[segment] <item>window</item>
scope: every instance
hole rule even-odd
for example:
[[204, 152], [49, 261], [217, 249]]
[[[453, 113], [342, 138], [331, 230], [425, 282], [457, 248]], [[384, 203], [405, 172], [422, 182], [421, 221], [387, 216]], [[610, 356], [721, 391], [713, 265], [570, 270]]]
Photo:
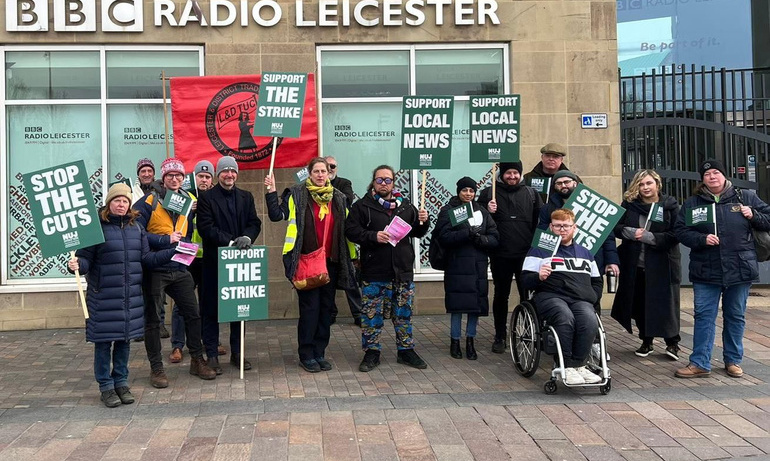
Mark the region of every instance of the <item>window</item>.
[[[8, 193], [2, 208], [2, 220], [6, 228], [2, 235], [2, 283], [24, 284], [39, 283], [41, 278], [54, 282], [71, 277], [66, 270], [67, 255], [43, 259], [40, 255], [34, 228], [21, 181], [21, 174], [82, 158], [90, 175], [91, 188], [97, 205], [101, 204], [103, 192], [107, 185], [123, 177], [136, 178], [135, 164], [139, 158], [150, 157], [158, 167], [166, 155], [166, 143], [161, 72], [165, 72], [166, 77], [202, 75], [203, 51], [201, 47], [137, 47], [101, 46], [65, 47], [10, 47], [0, 48], [6, 65], [5, 85], [1, 90], [3, 104], [1, 133], [6, 141], [1, 147], [5, 161], [0, 180]], [[168, 114], [170, 152], [173, 156], [170, 107]]]

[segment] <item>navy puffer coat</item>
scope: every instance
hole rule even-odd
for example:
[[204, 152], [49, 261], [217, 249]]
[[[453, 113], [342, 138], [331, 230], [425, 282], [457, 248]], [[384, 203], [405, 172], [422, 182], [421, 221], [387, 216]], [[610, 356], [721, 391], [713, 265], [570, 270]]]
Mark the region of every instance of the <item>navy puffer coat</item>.
[[466, 222], [453, 227], [449, 217], [450, 210], [463, 204], [458, 197], [453, 197], [448, 204], [440, 210], [436, 224], [437, 234], [440, 244], [444, 247], [448, 257], [448, 266], [444, 273], [445, 306], [447, 313], [467, 313], [487, 316], [489, 311], [488, 294], [488, 253], [498, 246], [499, 235], [496, 223], [486, 209], [475, 202], [471, 202], [475, 215], [481, 215], [481, 224], [474, 230], [480, 237], [473, 237], [470, 225]]
[[144, 229], [137, 223], [129, 224], [129, 216], [109, 215], [109, 221], [101, 221], [105, 242], [77, 250], [76, 254], [81, 274], [87, 275], [87, 287], [86, 302], [90, 318], [86, 322], [86, 341], [94, 342], [128, 341], [142, 336], [144, 332], [144, 312], [142, 292], [142, 265], [154, 267], [168, 262], [175, 252], [174, 248], [151, 253]]

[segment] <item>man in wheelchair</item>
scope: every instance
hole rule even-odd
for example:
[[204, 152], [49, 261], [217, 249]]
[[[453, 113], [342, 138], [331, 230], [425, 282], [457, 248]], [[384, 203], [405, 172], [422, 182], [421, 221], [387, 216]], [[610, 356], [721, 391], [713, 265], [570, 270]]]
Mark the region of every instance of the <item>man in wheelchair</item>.
[[550, 231], [562, 238], [559, 246], [554, 255], [545, 250], [532, 248], [526, 256], [522, 271], [522, 282], [525, 288], [534, 291], [533, 301], [538, 315], [554, 328], [559, 338], [565, 363], [564, 382], [569, 385], [592, 384], [601, 382], [602, 378], [589, 370], [585, 365], [599, 328], [595, 311], [593, 306], [601, 293], [602, 287], [602, 280], [592, 254], [585, 248], [573, 242], [575, 230], [575, 215], [570, 209], [557, 209], [551, 215]]

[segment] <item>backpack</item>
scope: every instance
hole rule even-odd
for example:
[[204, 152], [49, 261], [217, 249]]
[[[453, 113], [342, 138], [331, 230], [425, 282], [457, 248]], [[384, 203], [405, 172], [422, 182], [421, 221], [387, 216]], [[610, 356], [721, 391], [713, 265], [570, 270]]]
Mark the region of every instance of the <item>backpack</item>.
[[[752, 232], [754, 240], [756, 253], [758, 262], [764, 262], [770, 260], [770, 232], [754, 229], [752, 226]], [[739, 202], [744, 206], [743, 191], [737, 187], [735, 188]]]
[[428, 252], [429, 262], [432, 268], [436, 270], [446, 270], [448, 266], [448, 256], [446, 251], [439, 242], [437, 228], [434, 228], [431, 234], [431, 238]]

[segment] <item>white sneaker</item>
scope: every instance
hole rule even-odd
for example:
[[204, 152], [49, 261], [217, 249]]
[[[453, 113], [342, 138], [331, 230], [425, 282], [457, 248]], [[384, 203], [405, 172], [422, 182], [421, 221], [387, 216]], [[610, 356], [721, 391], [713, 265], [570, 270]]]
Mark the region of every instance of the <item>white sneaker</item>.
[[571, 385], [578, 385], [586, 383], [583, 377], [578, 372], [575, 368], [565, 368], [565, 375], [564, 380], [566, 384]]
[[[597, 363], [601, 363], [601, 349], [600, 344], [596, 343], [595, 342], [592, 346], [591, 353], [592, 357], [596, 358]], [[610, 362], [610, 355], [607, 351], [606, 356], [606, 361]]]
[[576, 371], [581, 377], [585, 383], [589, 384], [593, 384], [601, 382], [602, 378], [589, 370], [587, 367], [583, 366], [576, 369]]

